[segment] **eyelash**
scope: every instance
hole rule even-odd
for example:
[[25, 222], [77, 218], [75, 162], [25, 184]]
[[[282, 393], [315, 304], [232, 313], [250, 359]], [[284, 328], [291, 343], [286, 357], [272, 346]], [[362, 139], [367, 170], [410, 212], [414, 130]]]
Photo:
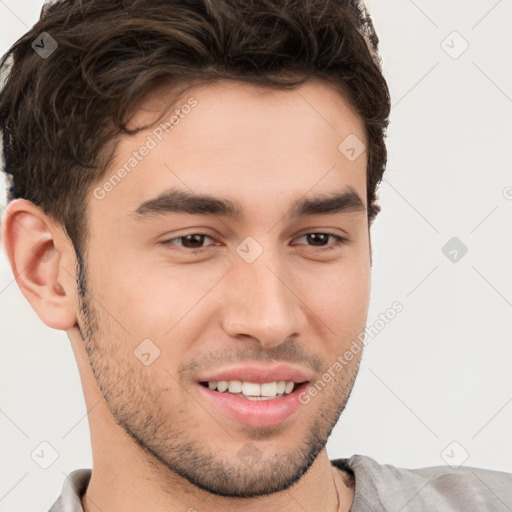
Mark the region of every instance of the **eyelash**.
[[[322, 234], [330, 236], [334, 238], [336, 242], [328, 246], [321, 246], [317, 248], [321, 251], [332, 250], [342, 245], [348, 241], [348, 239], [339, 235], [331, 233], [325, 232], [309, 232], [303, 234], [298, 237], [301, 238], [310, 234]], [[172, 239], [162, 241], [161, 244], [167, 246], [173, 246], [172, 242], [189, 236], [196, 235], [204, 236], [213, 239], [212, 237], [203, 233], [189, 233], [191, 234], [183, 235], [179, 236]], [[186, 248], [177, 250], [185, 252], [189, 254], [198, 254], [207, 251], [210, 246], [199, 249], [192, 249]]]

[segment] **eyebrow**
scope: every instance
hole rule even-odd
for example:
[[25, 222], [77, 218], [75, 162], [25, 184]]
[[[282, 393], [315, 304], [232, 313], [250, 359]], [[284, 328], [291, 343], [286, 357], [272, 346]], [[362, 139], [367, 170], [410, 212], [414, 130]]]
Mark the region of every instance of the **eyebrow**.
[[[206, 215], [219, 216], [239, 221], [243, 221], [245, 217], [242, 206], [238, 203], [229, 199], [216, 197], [206, 194], [196, 194], [189, 191], [177, 189], [171, 189], [165, 191], [156, 197], [145, 201], [135, 210], [129, 213], [135, 220], [140, 221], [153, 217], [173, 213], [182, 213], [196, 215]], [[315, 215], [326, 215], [330, 214], [366, 211], [366, 207], [357, 192], [350, 186], [340, 192], [316, 197], [300, 198], [294, 201], [288, 214], [292, 218], [296, 218]]]

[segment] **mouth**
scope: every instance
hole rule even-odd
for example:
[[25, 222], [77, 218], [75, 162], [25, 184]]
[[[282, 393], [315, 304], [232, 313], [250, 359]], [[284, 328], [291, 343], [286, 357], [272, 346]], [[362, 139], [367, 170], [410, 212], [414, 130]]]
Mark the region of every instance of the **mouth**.
[[265, 383], [257, 383], [238, 381], [235, 380], [231, 381], [207, 381], [199, 382], [199, 384], [214, 391], [232, 394], [239, 397], [254, 401], [261, 400], [271, 400], [282, 397], [291, 393], [304, 382], [282, 381], [277, 381]]
[[200, 393], [205, 399], [211, 408], [237, 422], [255, 427], [270, 426], [279, 424], [299, 410], [301, 403], [298, 398], [300, 394], [307, 386], [309, 381], [298, 382], [288, 381], [278, 381], [263, 383], [258, 383], [242, 381], [202, 381], [197, 383]]

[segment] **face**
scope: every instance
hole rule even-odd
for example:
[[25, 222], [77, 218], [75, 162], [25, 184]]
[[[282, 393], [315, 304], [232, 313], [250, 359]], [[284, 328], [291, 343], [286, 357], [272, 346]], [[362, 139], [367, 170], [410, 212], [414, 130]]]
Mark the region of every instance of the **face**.
[[[322, 450], [349, 397], [359, 367], [360, 351], [339, 370], [332, 371], [333, 365], [364, 329], [370, 292], [370, 251], [366, 204], [366, 152], [352, 160], [337, 147], [351, 134], [366, 144], [364, 128], [343, 98], [326, 83], [312, 82], [292, 91], [258, 89], [239, 83], [221, 82], [189, 90], [177, 104], [179, 122], [166, 132], [158, 125], [120, 141], [111, 169], [89, 196], [85, 291], [79, 302], [78, 322], [89, 364], [115, 421], [162, 471], [173, 471], [207, 492], [227, 496], [255, 496], [283, 490], [299, 480]], [[303, 393], [331, 369], [330, 376], [307, 403], [300, 403], [297, 391], [272, 400], [252, 400], [210, 389], [200, 382], [238, 377], [247, 382], [269, 382], [282, 380], [309, 381], [298, 390]], [[132, 121], [140, 127], [154, 117], [166, 97], [162, 94], [147, 101]], [[274, 367], [278, 373], [264, 373]]]

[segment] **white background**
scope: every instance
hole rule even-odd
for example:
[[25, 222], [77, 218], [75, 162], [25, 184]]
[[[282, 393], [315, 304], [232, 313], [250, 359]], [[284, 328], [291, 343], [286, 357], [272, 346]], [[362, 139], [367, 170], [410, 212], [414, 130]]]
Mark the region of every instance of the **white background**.
[[[359, 377], [349, 403], [328, 443], [330, 459], [364, 453], [382, 463], [412, 468], [452, 463], [512, 472], [512, 384], [511, 380], [512, 296], [512, 91], [511, 42], [512, 0], [387, 0], [366, 2], [380, 38], [384, 70], [391, 92], [393, 106], [388, 140], [389, 164], [379, 193], [382, 209], [373, 228], [374, 265], [369, 325], [395, 301], [400, 301], [405, 309], [376, 336], [369, 339]], [[74, 357], [66, 334], [43, 325], [17, 287], [2, 248], [0, 263], [0, 465], [0, 511], [47, 510], [60, 492], [64, 475], [75, 469], [92, 466], [89, 433], [84, 400]], [[0, 48], [1, 54], [38, 19], [41, 1], [0, 0]], [[57, 449], [58, 460], [46, 470], [37, 466], [30, 454], [44, 440]], [[454, 263], [440, 250], [454, 236], [468, 247], [468, 253]], [[1, 205], [5, 206], [5, 188], [1, 189]], [[464, 46], [464, 39], [470, 47], [454, 59]]]

